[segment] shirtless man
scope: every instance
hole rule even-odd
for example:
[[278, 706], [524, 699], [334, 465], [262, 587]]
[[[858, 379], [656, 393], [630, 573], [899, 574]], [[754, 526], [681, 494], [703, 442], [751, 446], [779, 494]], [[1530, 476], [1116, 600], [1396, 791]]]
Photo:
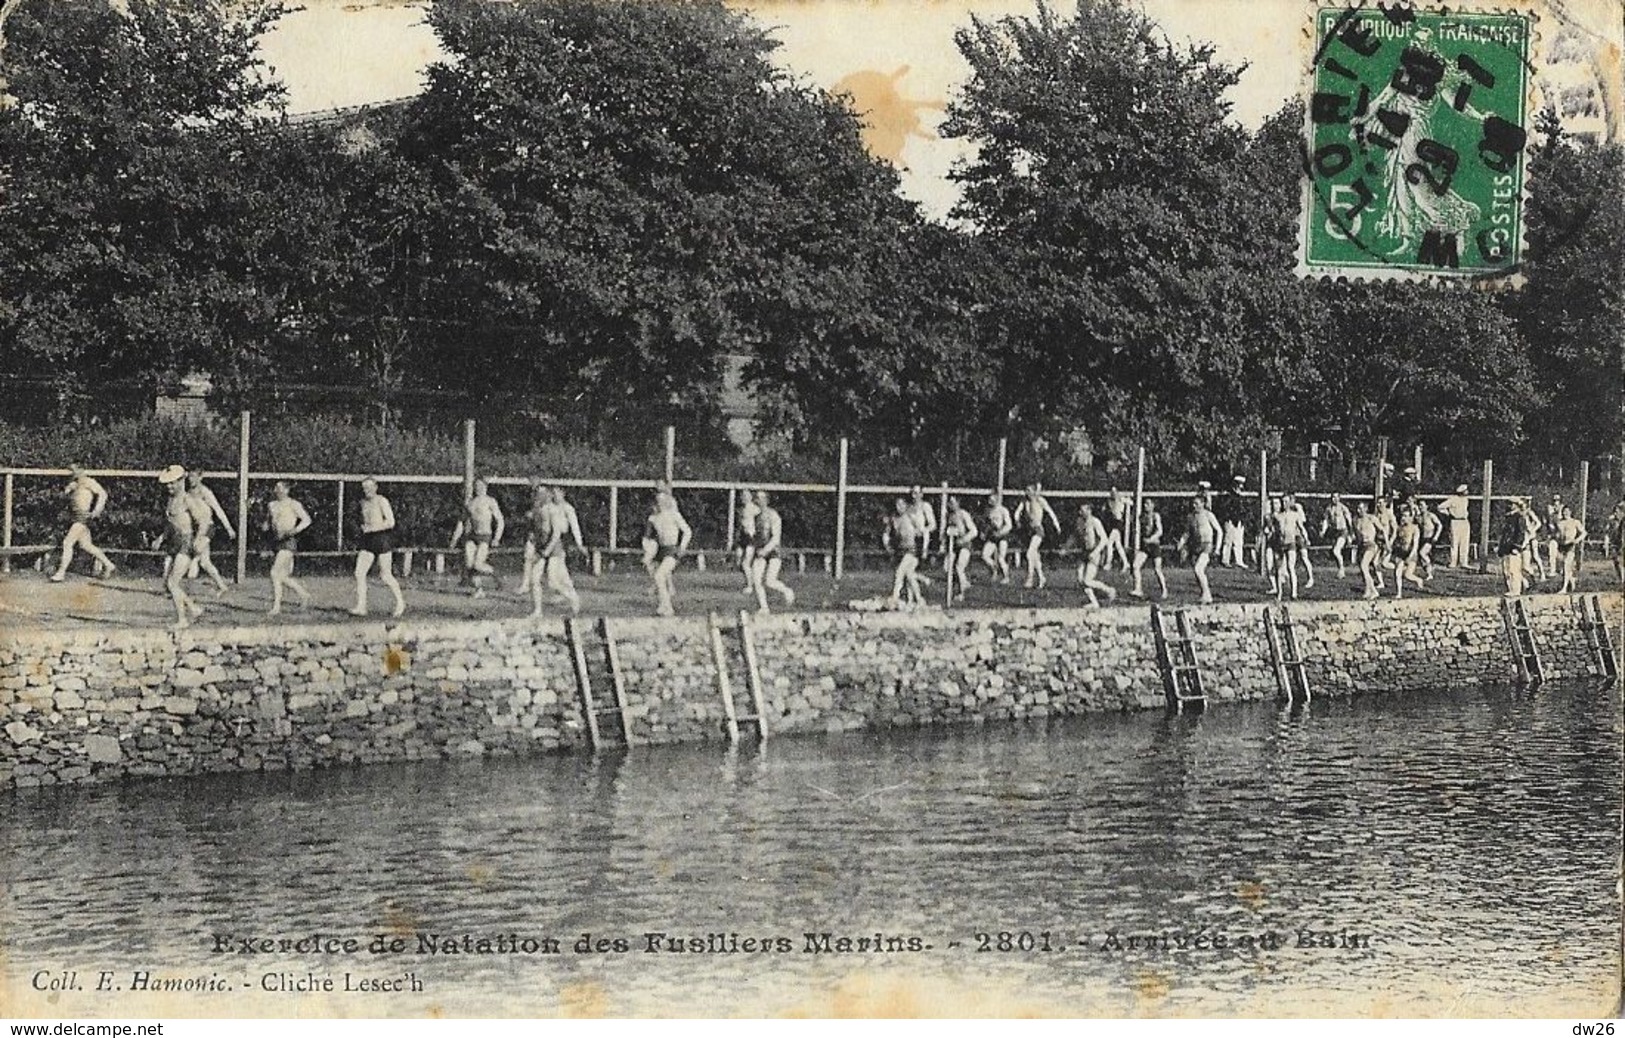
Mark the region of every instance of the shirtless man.
[[782, 561], [780, 554], [782, 543], [782, 517], [771, 505], [767, 491], [757, 491], [756, 496], [758, 511], [755, 521], [757, 546], [752, 562], [751, 577], [753, 590], [758, 604], [758, 612], [764, 614], [770, 612], [767, 599], [767, 591], [772, 590], [783, 598], [786, 608], [793, 607], [795, 600], [794, 591], [780, 580]]
[[394, 532], [396, 527], [396, 519], [388, 499], [379, 494], [376, 479], [368, 478], [361, 482], [362, 497], [359, 505], [361, 520], [361, 540], [355, 568], [356, 603], [349, 613], [358, 616], [367, 616], [368, 576], [375, 560], [378, 565], [380, 578], [395, 600], [391, 616], [398, 617], [404, 613], [405, 603], [399, 583], [393, 573]]
[[1391, 496], [1386, 496], [1377, 500], [1373, 517], [1377, 525], [1377, 533], [1379, 549], [1379, 558], [1374, 570], [1378, 591], [1385, 589], [1384, 566], [1381, 560], [1391, 558], [1394, 543], [1398, 528], [1398, 523], [1394, 508], [1394, 502]]
[[1586, 528], [1565, 505], [1561, 510], [1556, 526], [1555, 542], [1558, 552], [1562, 582], [1558, 593], [1573, 593], [1576, 589], [1576, 582], [1579, 559], [1579, 550], [1587, 534]]
[[[1289, 583], [1291, 599], [1297, 600], [1299, 591], [1297, 567], [1301, 559], [1307, 565], [1308, 541], [1305, 515], [1292, 494], [1283, 496], [1280, 509], [1273, 516], [1274, 528], [1273, 534], [1277, 547], [1276, 572], [1274, 580], [1276, 597], [1279, 602]], [[1311, 567], [1306, 587], [1313, 587], [1313, 572]]]
[[1207, 572], [1215, 546], [1221, 542], [1225, 531], [1208, 506], [1205, 496], [1199, 494], [1193, 500], [1186, 533], [1182, 542], [1194, 560], [1194, 571], [1201, 592], [1200, 603], [1211, 604], [1213, 600]]
[[1409, 504], [1402, 504], [1398, 510], [1396, 535], [1391, 551], [1391, 557], [1396, 579], [1395, 599], [1401, 599], [1407, 578], [1419, 589], [1424, 585], [1416, 571], [1420, 555], [1421, 529], [1416, 517], [1414, 508]]
[[1062, 529], [1058, 518], [1042, 493], [1042, 486], [1036, 483], [1028, 488], [1025, 499], [1018, 505], [1015, 521], [1027, 543], [1025, 554], [1027, 573], [1025, 587], [1042, 589], [1046, 583], [1042, 563], [1041, 552], [1047, 524], [1059, 535]]
[[1103, 564], [1107, 570], [1111, 570], [1114, 554], [1120, 561], [1122, 570], [1127, 572], [1131, 567], [1127, 552], [1126, 543], [1130, 538], [1129, 532], [1132, 508], [1132, 496], [1124, 493], [1113, 487], [1109, 492], [1104, 515], [1100, 516], [1106, 535], [1107, 543]]
[[1561, 574], [1559, 540], [1557, 526], [1566, 511], [1566, 507], [1560, 495], [1554, 494], [1546, 507], [1543, 519], [1543, 544], [1546, 549], [1545, 570], [1550, 576], [1557, 577]]
[[968, 567], [979, 531], [973, 517], [962, 506], [957, 497], [950, 497], [948, 501], [947, 519], [944, 529], [944, 569], [951, 581], [955, 582], [954, 600], [963, 600], [970, 583], [968, 576]]
[[519, 590], [520, 595], [528, 593], [534, 595], [536, 582], [543, 567], [538, 549], [549, 540], [543, 513], [551, 502], [550, 488], [533, 478], [530, 483], [532, 497], [529, 506], [521, 518], [526, 533], [523, 551], [523, 567]]
[[1432, 555], [1434, 549], [1444, 532], [1444, 523], [1437, 512], [1427, 508], [1425, 502], [1418, 499], [1415, 503], [1416, 518], [1420, 533], [1420, 537], [1417, 561], [1422, 581], [1427, 582], [1433, 578], [1434, 570]]
[[1525, 514], [1526, 504], [1520, 499], [1515, 499], [1510, 504], [1500, 526], [1500, 535], [1497, 545], [1497, 553], [1502, 562], [1502, 571], [1506, 586], [1505, 597], [1519, 597], [1525, 589], [1525, 577], [1526, 557], [1533, 535], [1531, 517]]
[[1115, 601], [1116, 589], [1097, 579], [1103, 563], [1109, 564], [1111, 553], [1109, 536], [1100, 518], [1093, 513], [1093, 506], [1086, 502], [1080, 505], [1077, 529], [1079, 544], [1083, 554], [1083, 559], [1078, 569], [1078, 578], [1091, 607], [1099, 607], [1096, 591], [1106, 593], [1109, 601]]
[[917, 573], [920, 557], [921, 534], [914, 521], [909, 503], [906, 499], [897, 498], [894, 514], [888, 518], [882, 540], [895, 559], [894, 582], [889, 604], [892, 609], [905, 609], [903, 594], [907, 589], [907, 608], [917, 607], [924, 602]]
[[643, 539], [644, 565], [652, 577], [657, 601], [657, 616], [671, 616], [674, 612], [673, 601], [675, 594], [673, 575], [681, 554], [686, 550], [692, 538], [692, 529], [679, 512], [673, 495], [668, 491], [661, 491], [656, 494], [655, 509], [646, 522]]
[[753, 561], [757, 547], [757, 521], [760, 511], [756, 495], [750, 489], [743, 489], [742, 500], [739, 511], [739, 524], [738, 541], [740, 548], [740, 566], [746, 581], [744, 594], [754, 594]]
[[530, 588], [533, 606], [532, 617], [541, 616], [544, 600], [543, 577], [547, 587], [565, 600], [573, 615], [579, 613], [581, 602], [567, 567], [567, 536], [579, 551], [586, 551], [577, 513], [572, 504], [568, 502], [564, 486], [540, 487], [538, 498], [542, 503], [535, 520], [534, 536], [537, 542], [537, 565], [533, 573]]
[[268, 503], [265, 527], [273, 539], [274, 555], [270, 570], [272, 586], [272, 604], [268, 615], [280, 615], [284, 589], [291, 589], [299, 596], [301, 609], [308, 608], [310, 603], [309, 595], [303, 585], [293, 577], [298, 535], [311, 526], [311, 519], [303, 505], [291, 497], [291, 488], [287, 482], [279, 481], [274, 485], [272, 500]]
[[1323, 515], [1320, 531], [1321, 539], [1332, 536], [1332, 552], [1338, 564], [1338, 578], [1346, 578], [1346, 562], [1344, 553], [1348, 546], [1353, 523], [1353, 515], [1338, 493], [1333, 492]]
[[1618, 502], [1609, 518], [1608, 527], [1608, 535], [1611, 541], [1610, 549], [1616, 572], [1616, 577], [1621, 583], [1625, 583], [1625, 501]]
[[473, 483], [473, 495], [465, 501], [462, 516], [453, 531], [450, 547], [455, 549], [461, 541], [464, 560], [464, 583], [471, 585], [473, 597], [483, 597], [484, 589], [480, 581], [481, 576], [490, 576], [499, 586], [494, 569], [488, 562], [490, 550], [499, 546], [505, 529], [505, 518], [498, 502], [489, 495], [487, 481], [476, 478]]
[[70, 524], [62, 543], [59, 566], [50, 578], [51, 582], [63, 582], [77, 547], [93, 557], [96, 575], [104, 579], [111, 577], [117, 568], [103, 551], [93, 543], [89, 525], [104, 513], [108, 499], [107, 492], [100, 483], [88, 475], [82, 467], [76, 464], [71, 467], [72, 478], [63, 490], [69, 504]]
[[1361, 501], [1357, 505], [1353, 527], [1356, 542], [1358, 566], [1364, 582], [1362, 599], [1377, 599], [1381, 585], [1377, 565], [1381, 550], [1381, 531], [1377, 518], [1371, 512], [1366, 502]]
[[995, 493], [989, 497], [987, 510], [984, 516], [988, 529], [982, 552], [982, 557], [990, 572], [990, 577], [997, 576], [1001, 584], [1007, 584], [1009, 580], [1008, 547], [1014, 524], [1010, 511], [1003, 503], [1002, 494]]
[[1296, 549], [1296, 561], [1302, 564], [1305, 571], [1304, 589], [1308, 590], [1314, 588], [1315, 576], [1310, 554], [1309, 522], [1305, 509], [1293, 494], [1286, 494], [1284, 500], [1284, 508], [1296, 514], [1295, 536], [1286, 543], [1287, 550]]
[[1168, 593], [1163, 566], [1163, 540], [1165, 532], [1162, 516], [1157, 510], [1154, 501], [1148, 498], [1143, 501], [1143, 511], [1139, 518], [1140, 536], [1133, 565], [1134, 585], [1130, 593], [1135, 598], [1143, 598], [1142, 579], [1143, 567], [1148, 560], [1152, 563], [1160, 591], [1160, 598], [1166, 600]]
[[191, 511], [195, 532], [190, 577], [196, 577], [200, 572], [208, 575], [216, 585], [217, 595], [223, 595], [227, 587], [227, 582], [212, 562], [211, 551], [211, 539], [216, 522], [223, 529], [227, 537], [235, 538], [237, 535], [216, 495], [204, 485], [201, 472], [193, 471], [187, 474], [188, 505]]
[[167, 565], [166, 585], [175, 608], [177, 629], [186, 628], [204, 612], [186, 593], [183, 585], [191, 566], [196, 529], [188, 500], [184, 469], [178, 465], [170, 465], [158, 476], [159, 483], [168, 488], [169, 495], [165, 507], [165, 527], [163, 549]]

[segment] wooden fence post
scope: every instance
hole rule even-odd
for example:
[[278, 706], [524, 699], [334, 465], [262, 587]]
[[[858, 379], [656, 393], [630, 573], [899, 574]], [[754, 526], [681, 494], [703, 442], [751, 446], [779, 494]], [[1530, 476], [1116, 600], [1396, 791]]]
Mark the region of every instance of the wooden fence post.
[[1128, 518], [1130, 547], [1137, 552], [1141, 546], [1140, 516], [1142, 515], [1146, 461], [1146, 449], [1142, 446], [1137, 449], [1136, 483], [1132, 511]]
[[472, 498], [475, 473], [476, 423], [474, 419], [466, 419], [464, 423], [463, 472], [464, 497], [465, 501]]
[[1480, 573], [1487, 573], [1489, 566], [1489, 556], [1491, 548], [1491, 518], [1493, 475], [1493, 460], [1486, 459], [1483, 463], [1482, 472], [1482, 492], [1480, 526]]
[[236, 583], [245, 583], [247, 572], [248, 518], [249, 487], [248, 482], [251, 427], [251, 413], [245, 409], [239, 415], [239, 445], [237, 479], [237, 535]]
[[[1580, 464], [1579, 485], [1579, 505], [1577, 517], [1582, 527], [1586, 527], [1589, 489], [1589, 461], [1582, 460]], [[1583, 565], [1585, 558], [1585, 541], [1583, 537], [1576, 549], [1576, 560], [1578, 565]]]
[[[3, 501], [3, 517], [0, 517], [0, 546], [10, 550], [13, 544], [14, 474], [7, 472], [4, 478]], [[8, 551], [0, 555], [0, 572], [11, 572], [11, 555]]]
[[833, 575], [836, 583], [842, 579], [844, 572], [844, 563], [848, 478], [848, 459], [849, 441], [845, 436], [839, 440], [836, 510], [835, 555], [833, 562]]

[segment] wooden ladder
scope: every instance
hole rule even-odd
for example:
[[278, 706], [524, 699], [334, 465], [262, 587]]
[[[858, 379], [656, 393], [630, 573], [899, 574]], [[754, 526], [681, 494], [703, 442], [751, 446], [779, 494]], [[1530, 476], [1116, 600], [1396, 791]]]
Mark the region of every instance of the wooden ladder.
[[1152, 618], [1159, 663], [1162, 669], [1168, 705], [1177, 712], [1182, 711], [1187, 704], [1205, 706], [1207, 698], [1185, 609], [1173, 610], [1175, 625], [1171, 634], [1166, 625], [1167, 614], [1158, 606], [1152, 606]]
[[1544, 677], [1543, 669], [1529, 623], [1523, 600], [1519, 598], [1503, 598], [1503, 615], [1513, 651], [1519, 682], [1534, 685], [1540, 684]]
[[1581, 629], [1584, 634], [1598, 675], [1612, 682], [1619, 678], [1618, 661], [1613, 647], [1610, 625], [1602, 608], [1600, 595], [1576, 595], [1575, 602]]
[[731, 744], [739, 743], [741, 722], [755, 725], [758, 741], [766, 741], [768, 731], [763, 693], [748, 613], [740, 611], [736, 629], [737, 665], [742, 669], [745, 684], [750, 693], [753, 713], [740, 714], [735, 698], [733, 676], [735, 662], [731, 659], [722, 625], [714, 612], [709, 615], [709, 631], [717, 675], [719, 695], [724, 709], [728, 736]]
[[1289, 702], [1310, 702], [1311, 695], [1302, 652], [1296, 637], [1296, 631], [1286, 607], [1282, 605], [1279, 619], [1266, 607], [1264, 618], [1266, 631], [1271, 654], [1272, 663], [1281, 695]]
[[[632, 743], [630, 718], [627, 711], [625, 691], [618, 655], [608, 617], [600, 618], [596, 624], [587, 624], [572, 616], [565, 621], [584, 715], [586, 719], [592, 747], [595, 752], [606, 747], [629, 747]], [[613, 690], [614, 705], [600, 705], [594, 691], [596, 685], [601, 690], [605, 683]], [[609, 714], [619, 714], [619, 725], [601, 725], [600, 719]]]

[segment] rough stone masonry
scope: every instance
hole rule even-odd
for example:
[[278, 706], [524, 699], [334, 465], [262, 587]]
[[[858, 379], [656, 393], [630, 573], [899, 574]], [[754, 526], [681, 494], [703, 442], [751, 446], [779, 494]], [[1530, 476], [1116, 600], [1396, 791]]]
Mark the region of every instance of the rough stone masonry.
[[[135, 776], [266, 770], [467, 756], [521, 755], [587, 747], [589, 738], [570, 645], [561, 621], [519, 621], [81, 632], [8, 632], [0, 642], [0, 788], [103, 781]], [[958, 610], [946, 613], [790, 613], [751, 621], [768, 729], [773, 734], [975, 722], [1164, 707], [1164, 687], [1148, 608], [1098, 610]], [[1311, 687], [1317, 695], [1417, 690], [1513, 678], [1513, 652], [1498, 598], [1296, 603], [1289, 608]], [[726, 739], [726, 719], [708, 621], [703, 618], [616, 620], [612, 623], [625, 693], [625, 724], [635, 744]], [[1280, 607], [1224, 604], [1187, 609], [1210, 701], [1273, 699], [1279, 695], [1265, 627]], [[1594, 677], [1600, 670], [1569, 596], [1530, 596], [1523, 601], [1548, 680]], [[731, 676], [741, 711], [751, 710], [744, 680], [737, 670]], [[1602, 596], [1604, 615], [1621, 617], [1620, 595]]]

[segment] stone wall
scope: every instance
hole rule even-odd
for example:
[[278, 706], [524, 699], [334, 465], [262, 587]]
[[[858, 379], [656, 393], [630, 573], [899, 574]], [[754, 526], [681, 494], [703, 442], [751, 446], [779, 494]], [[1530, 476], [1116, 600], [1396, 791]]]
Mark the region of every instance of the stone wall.
[[[486, 623], [418, 623], [167, 631], [9, 632], [0, 637], [0, 788], [159, 775], [294, 768], [459, 756], [518, 755], [585, 746], [587, 726], [563, 623], [516, 621]], [[1148, 608], [1098, 610], [968, 610], [914, 614], [839, 613], [785, 614], [752, 621], [769, 731], [783, 733], [956, 723], [1164, 706], [1164, 693]], [[1499, 599], [1417, 599], [1403, 601], [1299, 603], [1288, 608], [1315, 695], [1428, 688], [1512, 678], [1514, 664]], [[612, 620], [633, 741], [644, 743], [725, 739], [725, 718], [708, 621], [683, 618]], [[1226, 604], [1188, 609], [1209, 698], [1218, 702], [1278, 697], [1265, 620], [1282, 616], [1278, 607]], [[1595, 669], [1569, 596], [1532, 596], [1524, 600], [1548, 679], [1592, 676]], [[736, 641], [731, 633], [723, 641], [740, 713], [753, 712]], [[1604, 596], [1606, 615], [1620, 617], [1620, 596]], [[608, 736], [618, 738], [618, 715], [604, 716]], [[612, 689], [597, 690], [601, 704], [615, 704]]]

